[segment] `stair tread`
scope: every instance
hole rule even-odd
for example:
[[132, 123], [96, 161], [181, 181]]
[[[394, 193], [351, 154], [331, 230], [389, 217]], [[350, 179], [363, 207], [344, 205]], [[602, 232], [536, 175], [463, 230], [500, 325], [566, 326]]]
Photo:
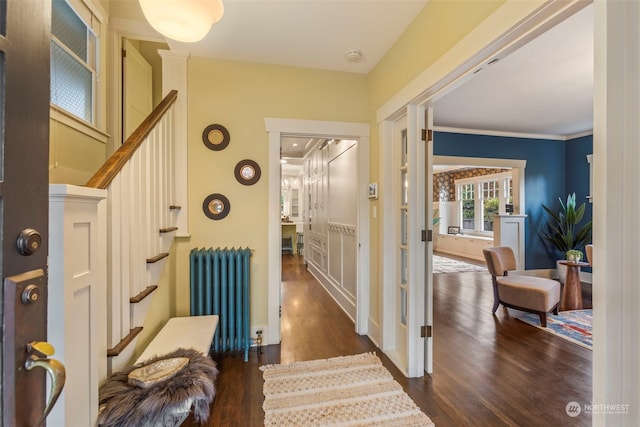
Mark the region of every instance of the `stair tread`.
[[135, 304], [140, 302], [143, 300], [159, 287], [156, 285], [151, 285], [146, 288], [141, 292], [137, 295], [130, 298], [130, 303]]
[[147, 259], [146, 262], [149, 264], [157, 262], [164, 258], [168, 257], [169, 255], [169, 253], [161, 253], [157, 255], [156, 255], [153, 257]]
[[107, 350], [107, 357], [114, 357], [119, 355], [128, 345], [132, 343], [134, 339], [144, 328], [140, 326], [134, 328], [130, 330], [129, 334], [123, 338], [121, 340], [116, 346]]

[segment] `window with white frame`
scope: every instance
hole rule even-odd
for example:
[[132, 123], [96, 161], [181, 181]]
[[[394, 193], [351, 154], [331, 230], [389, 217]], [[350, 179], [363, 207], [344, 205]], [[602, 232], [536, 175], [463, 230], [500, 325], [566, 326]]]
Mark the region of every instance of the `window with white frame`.
[[459, 197], [462, 222], [462, 230], [475, 230], [475, 219], [476, 215], [475, 210], [475, 187], [474, 183], [465, 183], [458, 186]]
[[512, 181], [511, 172], [455, 180], [458, 198], [462, 232], [476, 232], [489, 234], [493, 232], [494, 215], [505, 212], [506, 204], [512, 203], [513, 197]]
[[74, 1], [75, 10], [66, 0], [53, 0], [52, 5], [51, 50], [51, 103], [59, 108], [88, 123], [95, 124], [96, 83], [97, 79], [98, 35], [91, 24], [97, 23], [90, 11], [82, 9], [82, 5]]

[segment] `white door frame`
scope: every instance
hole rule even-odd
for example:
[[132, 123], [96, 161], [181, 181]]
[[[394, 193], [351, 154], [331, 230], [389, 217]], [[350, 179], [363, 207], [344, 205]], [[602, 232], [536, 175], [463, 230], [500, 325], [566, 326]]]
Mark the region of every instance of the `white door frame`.
[[281, 266], [280, 236], [281, 224], [279, 200], [281, 188], [280, 173], [280, 157], [281, 137], [306, 135], [343, 138], [348, 137], [358, 140], [358, 187], [357, 210], [358, 249], [357, 270], [357, 287], [355, 331], [362, 336], [368, 333], [369, 304], [369, 212], [368, 191], [369, 169], [369, 123], [363, 123], [265, 118], [266, 129], [269, 135], [268, 162], [268, 269], [268, 324], [264, 336], [267, 345], [280, 343], [281, 338], [280, 321]]
[[640, 36], [637, 29], [640, 18], [640, 3], [631, 1], [599, 1], [594, 4], [595, 27], [594, 31], [595, 57], [594, 81], [593, 192], [593, 235], [595, 267], [593, 271], [593, 405], [619, 404], [620, 411], [594, 410], [592, 421], [593, 425], [637, 425], [640, 415], [637, 354], [640, 347], [640, 339], [636, 326], [640, 321], [637, 279], [640, 274], [640, 268], [637, 255], [640, 249], [640, 244], [637, 214], [639, 208], [637, 183], [640, 178], [640, 151], [638, 141], [640, 134], [638, 92], [640, 81]]

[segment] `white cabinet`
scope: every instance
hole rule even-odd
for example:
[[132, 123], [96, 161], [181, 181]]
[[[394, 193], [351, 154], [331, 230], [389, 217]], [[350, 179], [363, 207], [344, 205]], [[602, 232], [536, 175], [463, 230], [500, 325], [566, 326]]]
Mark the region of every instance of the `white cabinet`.
[[524, 242], [525, 236], [524, 232], [526, 215], [498, 215], [494, 217], [494, 236], [495, 246], [504, 246], [511, 247], [514, 253], [516, 260], [516, 265], [518, 270], [525, 270], [525, 246]]
[[291, 221], [295, 222], [299, 222], [301, 219], [301, 206], [300, 189], [296, 187], [292, 187], [289, 192], [289, 216]]
[[493, 239], [486, 237], [462, 235], [457, 235], [439, 234], [436, 241], [434, 248], [435, 251], [441, 252], [477, 260], [484, 261], [484, 257], [482, 251], [485, 248], [493, 246]]

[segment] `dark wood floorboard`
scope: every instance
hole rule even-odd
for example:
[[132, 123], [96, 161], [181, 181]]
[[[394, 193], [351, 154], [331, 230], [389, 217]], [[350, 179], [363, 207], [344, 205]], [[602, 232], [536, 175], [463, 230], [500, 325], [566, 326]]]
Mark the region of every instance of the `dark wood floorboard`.
[[[492, 302], [491, 282], [488, 273], [434, 274], [434, 374], [414, 379], [406, 379], [368, 338], [355, 334], [353, 323], [308, 272], [297, 256], [284, 255], [283, 260], [282, 315], [282, 341], [280, 345], [262, 347], [262, 354], [253, 347], [249, 362], [244, 362], [241, 353], [221, 353], [213, 355], [220, 372], [216, 382], [217, 395], [212, 405], [208, 426], [262, 426], [264, 421], [261, 365], [323, 358], [374, 351], [415, 402], [439, 426], [591, 426], [591, 417], [583, 413], [574, 418], [568, 416], [564, 408], [573, 400], [583, 405], [591, 402], [592, 372], [592, 352], [513, 318], [513, 312], [499, 307], [495, 316], [491, 314]], [[189, 418], [182, 426], [196, 426]], [[590, 297], [585, 294], [585, 304], [590, 305]]]

